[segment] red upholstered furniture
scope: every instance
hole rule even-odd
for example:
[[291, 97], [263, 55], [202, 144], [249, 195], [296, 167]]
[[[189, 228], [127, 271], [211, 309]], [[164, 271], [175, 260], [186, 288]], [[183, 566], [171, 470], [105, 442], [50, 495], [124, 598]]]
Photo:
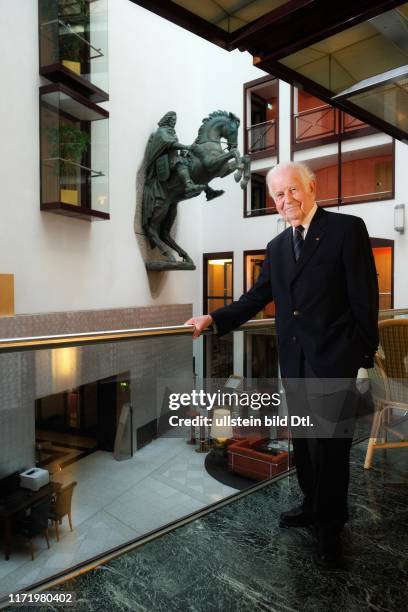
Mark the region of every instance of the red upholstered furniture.
[[255, 437], [251, 438], [246, 438], [229, 445], [227, 450], [228, 454], [228, 466], [230, 470], [241, 475], [257, 480], [264, 480], [272, 477], [287, 469], [289, 459], [292, 465], [292, 457], [289, 457], [289, 453], [284, 451], [276, 455], [269, 453], [260, 451], [253, 448], [269, 442], [268, 438]]

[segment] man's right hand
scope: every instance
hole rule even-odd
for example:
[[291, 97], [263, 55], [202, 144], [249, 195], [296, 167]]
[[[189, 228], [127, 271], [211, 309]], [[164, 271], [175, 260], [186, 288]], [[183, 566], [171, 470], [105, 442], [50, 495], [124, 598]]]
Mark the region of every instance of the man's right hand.
[[184, 325], [194, 325], [195, 329], [193, 333], [193, 337], [194, 339], [199, 337], [203, 331], [213, 324], [213, 318], [209, 315], [203, 315], [194, 317], [186, 321]]

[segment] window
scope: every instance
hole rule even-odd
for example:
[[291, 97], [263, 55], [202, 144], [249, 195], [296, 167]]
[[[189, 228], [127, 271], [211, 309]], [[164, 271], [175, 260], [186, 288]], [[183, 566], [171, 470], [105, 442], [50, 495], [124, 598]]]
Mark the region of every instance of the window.
[[[248, 291], [253, 286], [257, 280], [261, 271], [264, 259], [265, 259], [265, 250], [257, 250], [255, 251], [244, 251], [244, 291]], [[255, 318], [269, 318], [275, 316], [275, 306], [273, 302], [270, 302], [261, 312], [257, 314]]]
[[[276, 379], [278, 376], [278, 361], [276, 336], [273, 330], [253, 330], [245, 332], [245, 376], [252, 379]], [[244, 291], [249, 290], [255, 283], [259, 276], [265, 257], [265, 250], [244, 251]], [[275, 304], [271, 302], [253, 318], [271, 318], [275, 316]], [[267, 380], [263, 380], [264, 385]]]
[[302, 159], [313, 171], [316, 175], [317, 187], [316, 201], [321, 206], [326, 207], [393, 199], [394, 195], [394, 143], [390, 142], [378, 146], [362, 148], [355, 148], [356, 141], [347, 141], [340, 144], [338, 153], [310, 159]]
[[245, 151], [251, 154], [256, 154], [256, 157], [268, 156], [276, 153], [277, 147], [278, 100], [279, 96], [279, 85], [277, 79], [266, 79], [262, 79], [249, 83], [244, 86], [246, 105], [245, 119], [246, 137], [246, 144]]
[[[230, 304], [233, 300], [233, 253], [213, 253], [211, 254], [204, 254], [204, 312], [208, 313], [220, 307]], [[229, 376], [233, 373], [233, 334], [228, 334], [220, 339], [214, 335], [204, 337], [205, 372], [207, 377], [216, 378], [225, 378]]]
[[81, 93], [96, 102], [108, 99], [108, 68], [107, 45], [107, 0], [39, 0], [40, 74], [55, 82], [60, 82], [75, 88]]
[[393, 299], [393, 283], [394, 253], [394, 241], [388, 239], [372, 238], [370, 239], [374, 257], [378, 280], [379, 290], [379, 309], [392, 309], [394, 304]]
[[41, 177], [41, 209], [86, 219], [96, 218], [109, 219], [108, 178], [108, 112], [62, 85], [55, 84], [40, 88], [40, 133]]
[[364, 134], [375, 132], [375, 130], [360, 120], [335, 108], [316, 97], [303, 90], [292, 88], [293, 111], [292, 126], [293, 124], [293, 150], [307, 147], [314, 143], [314, 146], [328, 142], [337, 141]]
[[266, 182], [267, 169], [251, 173], [251, 178], [250, 183], [245, 192], [245, 212], [244, 216], [258, 216], [260, 215], [276, 213], [275, 203], [269, 192]]
[[386, 145], [365, 150], [352, 150], [344, 151], [342, 146], [341, 161], [341, 200], [343, 204], [351, 203], [389, 199], [393, 198], [393, 174], [394, 170], [393, 149], [392, 142]]

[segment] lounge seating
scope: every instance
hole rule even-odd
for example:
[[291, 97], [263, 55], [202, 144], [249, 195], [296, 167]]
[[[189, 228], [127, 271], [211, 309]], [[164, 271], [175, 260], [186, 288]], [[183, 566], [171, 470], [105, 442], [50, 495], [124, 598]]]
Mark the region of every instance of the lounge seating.
[[227, 450], [228, 456], [228, 466], [230, 470], [243, 476], [257, 480], [264, 480], [272, 477], [287, 469], [290, 460], [289, 453], [284, 451], [276, 455], [260, 451], [255, 448], [269, 442], [269, 438], [256, 437], [251, 438], [245, 438], [229, 445]]
[[[364, 468], [368, 469], [372, 466], [373, 454], [376, 449], [408, 448], [408, 442], [401, 433], [391, 426], [391, 420], [394, 409], [398, 409], [408, 411], [408, 319], [393, 319], [379, 322], [380, 349], [375, 358], [375, 376], [382, 378], [383, 397], [377, 399], [377, 409], [373, 417], [372, 429], [365, 460]], [[397, 440], [390, 441], [386, 438], [390, 432]]]

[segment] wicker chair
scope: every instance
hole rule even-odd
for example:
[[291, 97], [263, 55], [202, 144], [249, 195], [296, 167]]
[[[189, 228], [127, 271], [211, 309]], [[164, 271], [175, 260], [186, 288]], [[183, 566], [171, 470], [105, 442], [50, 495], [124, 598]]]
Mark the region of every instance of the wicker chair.
[[[400, 432], [391, 427], [391, 421], [394, 408], [408, 411], [408, 319], [393, 319], [379, 322], [380, 347], [375, 359], [375, 366], [376, 374], [382, 378], [384, 391], [381, 398], [377, 398], [377, 409], [374, 414], [370, 438], [365, 459], [364, 468], [369, 469], [372, 465], [374, 451], [379, 449], [408, 448], [408, 442]], [[388, 432], [396, 437], [399, 441], [387, 441]]]
[[73, 490], [77, 483], [74, 481], [59, 489], [56, 494], [55, 500], [51, 506], [49, 513], [50, 520], [54, 523], [57, 541], [59, 541], [59, 526], [62, 522], [63, 517], [67, 515], [70, 528], [71, 532], [72, 530], [71, 504], [72, 500]]

